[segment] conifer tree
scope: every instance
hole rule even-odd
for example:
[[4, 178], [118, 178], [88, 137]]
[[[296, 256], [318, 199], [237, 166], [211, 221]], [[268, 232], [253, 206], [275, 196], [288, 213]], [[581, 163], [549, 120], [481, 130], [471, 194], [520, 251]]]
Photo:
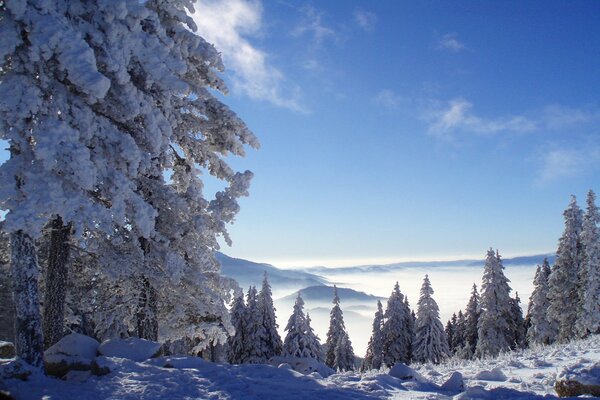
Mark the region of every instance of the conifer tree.
[[404, 296], [404, 308], [406, 316], [406, 322], [407, 336], [409, 337], [408, 356], [409, 362], [413, 357], [413, 346], [415, 341], [416, 335], [416, 315], [414, 311], [410, 309], [409, 301], [407, 296]]
[[508, 284], [509, 280], [504, 276], [502, 262], [498, 253], [490, 249], [487, 254], [484, 269], [480, 308], [481, 312], [478, 324], [478, 340], [476, 350], [476, 357], [497, 356], [500, 352], [509, 351], [511, 342], [510, 327], [511, 300], [509, 294], [511, 289]]
[[520, 299], [516, 291], [515, 298], [510, 298], [510, 317], [509, 315], [511, 338], [511, 349], [516, 349], [525, 347], [526, 343], [526, 337], [525, 324], [522, 312], [520, 305]]
[[243, 363], [246, 352], [245, 348], [246, 336], [246, 308], [244, 302], [243, 290], [241, 290], [234, 298], [230, 313], [231, 322], [236, 332], [228, 338], [228, 346], [229, 354], [228, 358], [230, 363], [235, 364], [239, 364]]
[[322, 352], [320, 348], [320, 344], [318, 338], [314, 333], [310, 325], [310, 318], [307, 313], [306, 317], [303, 310], [304, 302], [299, 292], [294, 305], [292, 314], [289, 319], [285, 329], [287, 332], [283, 345], [283, 355], [287, 356], [305, 358], [313, 358], [318, 360], [322, 360]]
[[[326, 340], [327, 350], [325, 357], [325, 364], [336, 370], [346, 371], [354, 368], [354, 353], [344, 324], [343, 315], [340, 305], [340, 301], [336, 285], [334, 285], [333, 307], [330, 313], [330, 322]], [[339, 344], [343, 340], [343, 345]], [[352, 362], [348, 363], [351, 358]]]
[[529, 300], [529, 313], [530, 325], [527, 331], [527, 338], [529, 343], [548, 344], [552, 343], [556, 337], [556, 331], [552, 327], [547, 315], [549, 306], [548, 290], [548, 280], [550, 273], [550, 267], [547, 259], [545, 258], [541, 266], [538, 265], [534, 279], [534, 289]]
[[255, 287], [251, 286], [248, 291], [246, 303], [245, 318], [246, 332], [244, 344], [245, 353], [244, 362], [253, 364], [266, 362], [267, 359], [263, 352], [263, 348], [261, 346], [263, 338], [266, 337], [265, 329], [263, 325], [263, 317], [258, 305], [257, 292]]
[[459, 353], [463, 348], [465, 343], [466, 321], [464, 314], [462, 310], [458, 310], [457, 316], [454, 328], [454, 334], [452, 347], [455, 349], [455, 353]]
[[583, 220], [583, 228], [581, 234], [581, 241], [583, 249], [583, 260], [580, 272], [580, 305], [578, 310], [577, 323], [577, 332], [580, 337], [584, 337], [591, 334], [600, 332], [600, 218], [600, 212], [596, 204], [596, 196], [594, 192], [590, 190], [587, 197], [587, 208]]
[[267, 360], [275, 356], [279, 356], [282, 351], [282, 341], [277, 329], [278, 327], [276, 321], [274, 304], [273, 304], [271, 287], [268, 281], [266, 271], [265, 271], [261, 290], [258, 296], [258, 303], [259, 311], [262, 316], [262, 322], [264, 329], [264, 336], [261, 337], [261, 346], [263, 355]]
[[453, 313], [452, 317], [447, 322], [445, 329], [446, 334], [448, 339], [449, 349], [451, 354], [452, 354], [456, 353], [456, 349], [454, 347], [455, 340], [454, 337], [456, 330], [456, 326], [457, 318], [456, 313]]
[[429, 281], [428, 275], [426, 275], [423, 282], [418, 303], [416, 327], [416, 340], [414, 346], [414, 359], [419, 362], [423, 363], [430, 362], [437, 364], [449, 356], [449, 349], [446, 335], [442, 324], [439, 318], [439, 308], [432, 296], [434, 292]]
[[580, 303], [580, 271], [583, 253], [580, 238], [580, 234], [582, 230], [582, 212], [576, 202], [575, 196], [571, 196], [570, 204], [564, 212], [565, 228], [559, 242], [555, 264], [549, 278], [549, 291], [550, 305], [548, 311], [548, 317], [558, 325], [558, 340], [563, 342], [571, 339], [575, 336], [577, 316]]
[[394, 289], [388, 300], [386, 310], [384, 316], [385, 320], [383, 328], [383, 361], [386, 366], [391, 367], [397, 362], [410, 363], [410, 356], [411, 336], [407, 326], [407, 318], [404, 297], [399, 288], [398, 282], [395, 283]]
[[471, 295], [465, 311], [464, 340], [463, 348], [461, 351], [461, 357], [469, 359], [474, 357], [477, 344], [478, 334], [478, 327], [477, 329], [480, 314], [479, 307], [480, 298], [478, 293], [476, 284], [473, 284]]
[[381, 368], [383, 359], [383, 331], [384, 315], [381, 302], [378, 299], [377, 306], [377, 310], [375, 314], [372, 326], [372, 333], [368, 345], [366, 353], [361, 369], [362, 372], [372, 369], [378, 370]]

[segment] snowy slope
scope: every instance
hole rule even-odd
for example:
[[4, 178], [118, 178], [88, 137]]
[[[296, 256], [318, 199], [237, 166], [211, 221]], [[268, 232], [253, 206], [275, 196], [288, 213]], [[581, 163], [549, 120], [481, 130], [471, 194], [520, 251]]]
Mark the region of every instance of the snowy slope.
[[[533, 349], [504, 355], [494, 360], [468, 362], [453, 360], [439, 366], [416, 366], [415, 368], [426, 381], [402, 381], [389, 375], [385, 371], [362, 374], [354, 373], [335, 374], [325, 379], [314, 376], [305, 376], [288, 369], [262, 365], [248, 365], [236, 366], [215, 364], [191, 357], [171, 358], [161, 358], [142, 363], [115, 358], [105, 360], [114, 372], [102, 377], [90, 377], [85, 382], [64, 381], [47, 377], [39, 373], [34, 374], [28, 381], [4, 380], [5, 384], [16, 398], [26, 400], [43, 398], [48, 400], [69, 399], [85, 400], [90, 399], [250, 399], [413, 399], [521, 399], [556, 398], [553, 388], [555, 376], [565, 367], [576, 365], [589, 366], [600, 361], [600, 336], [593, 337], [564, 346], [558, 345]], [[456, 370], [464, 376], [466, 391], [462, 393], [442, 390], [441, 385]], [[170, 368], [163, 367], [170, 363]]]

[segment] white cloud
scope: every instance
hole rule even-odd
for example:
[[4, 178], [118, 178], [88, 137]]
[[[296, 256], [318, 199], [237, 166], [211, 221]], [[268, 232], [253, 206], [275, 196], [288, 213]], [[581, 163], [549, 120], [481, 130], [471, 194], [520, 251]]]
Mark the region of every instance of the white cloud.
[[552, 149], [543, 153], [541, 157], [541, 166], [539, 171], [537, 184], [545, 184], [557, 180], [576, 176], [587, 171], [592, 171], [600, 169], [600, 147], [587, 146], [579, 148], [568, 148]]
[[278, 106], [301, 112], [305, 111], [295, 95], [298, 89], [289, 89], [289, 84], [282, 73], [269, 63], [267, 54], [253, 46], [246, 37], [260, 32], [262, 27], [262, 6], [259, 1], [247, 0], [200, 0], [196, 7], [196, 12], [192, 15], [198, 27], [198, 34], [214, 45], [222, 54], [226, 68], [233, 70], [233, 90], [243, 93], [249, 97], [255, 99], [268, 101]]
[[429, 108], [424, 114], [424, 118], [429, 124], [428, 133], [441, 139], [452, 139], [454, 135], [457, 131], [466, 131], [484, 135], [491, 135], [503, 132], [530, 132], [538, 129], [538, 123], [530, 118], [521, 115], [500, 117], [501, 118], [484, 118], [476, 115], [471, 111], [473, 104], [462, 98], [456, 98], [441, 106], [437, 103], [435, 107]]
[[447, 33], [440, 38], [437, 43], [437, 49], [447, 50], [453, 52], [459, 52], [467, 49], [464, 43], [460, 42], [456, 33]]
[[355, 21], [364, 31], [369, 32], [373, 32], [374, 28], [377, 21], [377, 17], [375, 13], [367, 11], [361, 10], [356, 10], [354, 13], [354, 17]]
[[406, 98], [399, 95], [393, 91], [389, 89], [384, 89], [377, 93], [377, 94], [373, 99], [374, 103], [378, 105], [387, 109], [392, 110], [399, 108], [403, 103], [407, 102]]
[[311, 6], [306, 6], [302, 8], [303, 17], [300, 23], [292, 31], [292, 35], [296, 37], [300, 37], [307, 34], [312, 36], [313, 44], [317, 46], [321, 45], [322, 42], [327, 39], [336, 39], [337, 36], [334, 30], [327, 26], [322, 21], [322, 13], [313, 7]]

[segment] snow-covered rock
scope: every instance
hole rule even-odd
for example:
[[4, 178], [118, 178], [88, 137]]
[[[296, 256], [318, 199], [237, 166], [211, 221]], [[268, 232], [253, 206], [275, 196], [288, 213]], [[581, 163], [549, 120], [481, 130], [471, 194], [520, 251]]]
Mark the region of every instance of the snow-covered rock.
[[10, 342], [0, 341], [0, 358], [11, 358], [15, 356], [15, 349], [14, 344]]
[[81, 334], [72, 333], [64, 337], [58, 342], [46, 350], [44, 354], [45, 367], [47, 374], [58, 377], [62, 377], [72, 370], [77, 370], [81, 371], [90, 370], [93, 361], [96, 356], [99, 345], [99, 342], [92, 338]]
[[486, 370], [478, 372], [474, 377], [474, 379], [481, 380], [490, 381], [505, 382], [507, 379], [506, 375], [503, 372], [499, 367], [497, 367], [491, 370]]
[[465, 390], [465, 386], [462, 374], [456, 371], [451, 374], [451, 376], [442, 384], [441, 389], [442, 391], [451, 392], [461, 392]]
[[100, 354], [108, 357], [114, 357], [123, 358], [139, 362], [144, 361], [148, 359], [157, 357], [161, 355], [162, 344], [144, 339], [134, 338], [128, 338], [126, 339], [113, 339], [105, 341], [99, 346], [98, 351]]
[[321, 377], [327, 377], [335, 373], [335, 371], [324, 364], [312, 358], [288, 357], [273, 357], [269, 362], [271, 365], [278, 366], [282, 364], [289, 364], [293, 370], [305, 375], [308, 375], [314, 372], [318, 372]]
[[401, 380], [413, 380], [424, 383], [430, 382], [424, 377], [413, 369], [405, 364], [401, 363], [397, 363], [389, 370], [389, 375], [390, 375]]
[[555, 389], [560, 397], [567, 397], [583, 395], [590, 395], [600, 397], [600, 361], [591, 366], [585, 366], [585, 363], [580, 362], [566, 367], [558, 374], [555, 385]]

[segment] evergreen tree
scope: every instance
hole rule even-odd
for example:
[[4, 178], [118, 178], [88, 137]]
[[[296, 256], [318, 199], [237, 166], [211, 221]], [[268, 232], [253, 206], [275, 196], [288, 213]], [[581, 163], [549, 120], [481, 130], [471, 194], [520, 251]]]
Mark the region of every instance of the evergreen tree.
[[551, 271], [547, 259], [545, 258], [542, 265], [537, 267], [534, 282], [534, 289], [529, 300], [529, 313], [530, 325], [527, 331], [527, 338], [529, 343], [550, 344], [556, 339], [556, 332], [552, 327], [548, 318], [549, 299], [548, 296], [548, 279]]
[[276, 322], [275, 309], [273, 304], [271, 288], [267, 278], [267, 274], [265, 270], [261, 291], [258, 296], [258, 303], [259, 311], [262, 316], [262, 322], [265, 335], [261, 337], [261, 346], [263, 355], [267, 360], [275, 356], [279, 356], [282, 351], [282, 342], [278, 330], [278, 326]]
[[386, 366], [391, 367], [397, 362], [410, 363], [410, 356], [411, 336], [406, 323], [407, 319], [404, 297], [399, 288], [398, 282], [395, 283], [394, 289], [388, 300], [386, 310], [384, 316], [385, 320], [383, 328], [383, 361]]
[[432, 296], [434, 292], [429, 281], [428, 275], [426, 275], [420, 293], [420, 297], [418, 304], [416, 327], [416, 340], [414, 346], [414, 359], [419, 362], [423, 363], [430, 362], [437, 364], [449, 356], [449, 349], [446, 335], [442, 324], [439, 318], [439, 308]]
[[229, 354], [228, 358], [230, 363], [235, 364], [239, 364], [243, 363], [246, 352], [244, 345], [245, 345], [246, 327], [246, 308], [244, 302], [243, 291], [240, 290], [240, 292], [234, 299], [230, 312], [231, 322], [236, 332], [228, 338], [228, 344]]
[[408, 356], [409, 360], [413, 360], [413, 347], [416, 337], [416, 316], [414, 310], [411, 311], [407, 295], [404, 298], [404, 306], [405, 314], [407, 315], [406, 322], [407, 335], [409, 338]]
[[509, 317], [510, 325], [511, 349], [523, 348], [526, 344], [526, 336], [525, 325], [523, 317], [522, 310], [520, 306], [520, 299], [516, 291], [515, 298], [510, 298], [510, 315]]
[[511, 289], [508, 284], [509, 280], [504, 276], [502, 262], [499, 255], [490, 248], [487, 254], [484, 270], [482, 288], [480, 308], [481, 312], [478, 323], [478, 340], [476, 350], [476, 357], [496, 356], [501, 352], [509, 350], [511, 341], [510, 332], [510, 322], [509, 318], [511, 310], [511, 300], [509, 294]]
[[476, 284], [473, 284], [471, 295], [465, 311], [464, 340], [463, 350], [462, 348], [460, 357], [469, 359], [474, 357], [477, 344], [478, 334], [478, 323], [480, 314], [479, 307], [480, 298], [478, 293]]
[[[339, 304], [340, 302], [336, 286], [334, 285], [333, 307], [330, 313], [330, 322], [326, 340], [327, 350], [325, 357], [325, 364], [331, 368], [343, 371], [354, 369], [354, 353], [345, 328], [342, 311]], [[344, 345], [339, 344], [343, 339]], [[352, 359], [351, 364], [346, 361]]]
[[246, 333], [244, 343], [245, 354], [244, 361], [246, 363], [252, 363], [254, 364], [266, 362], [267, 358], [263, 352], [262, 344], [263, 338], [266, 338], [266, 333], [263, 323], [263, 316], [258, 306], [257, 292], [255, 287], [251, 286], [248, 291], [247, 295], [246, 304], [245, 317]]
[[445, 329], [446, 335], [447, 335], [450, 352], [452, 354], [456, 353], [456, 348], [455, 350], [454, 345], [455, 340], [454, 337], [456, 330], [456, 326], [457, 318], [456, 313], [453, 313], [452, 317], [451, 318], [447, 323]]
[[285, 329], [287, 332], [283, 345], [283, 355], [287, 356], [305, 358], [313, 358], [319, 360], [323, 359], [318, 338], [314, 333], [310, 325], [309, 315], [305, 316], [303, 311], [304, 303], [299, 292], [295, 302], [292, 314], [289, 319]]
[[550, 305], [548, 311], [548, 317], [558, 325], [558, 340], [563, 342], [575, 337], [577, 316], [580, 303], [579, 279], [580, 269], [583, 254], [581, 246], [580, 235], [582, 228], [582, 211], [577, 205], [575, 196], [571, 196], [569, 207], [564, 211], [565, 227], [563, 234], [559, 240], [556, 261], [549, 278], [549, 291]]
[[596, 196], [594, 192], [590, 190], [587, 197], [587, 209], [583, 221], [583, 228], [581, 234], [581, 241], [583, 249], [583, 262], [580, 271], [580, 305], [578, 310], [577, 327], [577, 332], [580, 337], [584, 337], [591, 334], [600, 332], [600, 218], [600, 212], [595, 202]]
[[452, 347], [455, 349], [455, 353], [459, 353], [463, 348], [465, 344], [466, 321], [462, 310], [458, 310], [457, 317], [455, 325], [453, 341]]
[[381, 368], [383, 359], [383, 331], [384, 315], [381, 302], [378, 299], [377, 306], [377, 310], [375, 314], [372, 326], [372, 333], [368, 345], [366, 353], [361, 369], [362, 372], [372, 369], [378, 370]]

